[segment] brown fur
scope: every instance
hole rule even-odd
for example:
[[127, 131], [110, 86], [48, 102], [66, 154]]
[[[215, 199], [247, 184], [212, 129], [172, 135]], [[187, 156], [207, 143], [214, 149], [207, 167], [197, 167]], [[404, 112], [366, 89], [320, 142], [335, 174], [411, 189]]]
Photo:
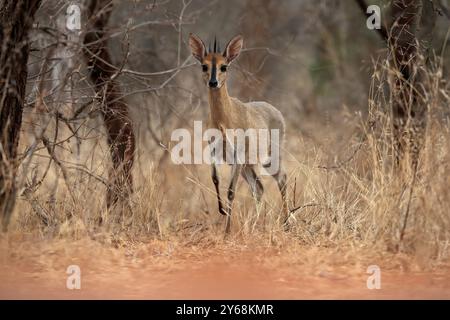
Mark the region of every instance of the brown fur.
[[[235, 36], [228, 44], [223, 53], [213, 52], [207, 52], [203, 41], [191, 33], [189, 40], [190, 47], [193, 55], [207, 70], [203, 70], [203, 79], [209, 88], [208, 93], [210, 109], [210, 127], [220, 129], [224, 135], [224, 141], [226, 141], [225, 129], [278, 129], [280, 134], [280, 144], [284, 141], [285, 123], [281, 112], [267, 102], [251, 102], [245, 103], [235, 98], [229, 96], [226, 83], [228, 70], [222, 71], [221, 66], [227, 66], [238, 57], [243, 45], [242, 36]], [[226, 234], [230, 231], [230, 220], [232, 203], [238, 177], [241, 173], [249, 184], [255, 197], [259, 202], [263, 192], [263, 187], [254, 170], [254, 165], [247, 164], [243, 165], [233, 164], [231, 181], [228, 191], [228, 212], [223, 207], [219, 190], [219, 181], [214, 163], [212, 169], [212, 176], [216, 189], [219, 205], [219, 212], [227, 216]], [[281, 166], [281, 154], [280, 157], [280, 170], [273, 176], [277, 181], [283, 200], [283, 211], [285, 215], [284, 220], [287, 220], [286, 187], [286, 175]], [[211, 87], [211, 81], [217, 80], [217, 87]], [[283, 149], [280, 145], [280, 154]]]

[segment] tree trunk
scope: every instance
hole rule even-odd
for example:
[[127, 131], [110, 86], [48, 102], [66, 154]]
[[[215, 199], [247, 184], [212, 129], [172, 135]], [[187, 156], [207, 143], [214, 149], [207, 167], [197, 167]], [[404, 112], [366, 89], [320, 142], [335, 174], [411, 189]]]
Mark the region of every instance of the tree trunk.
[[432, 0], [392, 0], [391, 7], [393, 22], [389, 44], [394, 70], [394, 77], [391, 90], [393, 98], [392, 105], [392, 110], [394, 118], [394, 129], [397, 151], [397, 162], [403, 155], [407, 146], [413, 166], [416, 167], [421, 143], [421, 134], [425, 125], [427, 106], [424, 78], [428, 56], [428, 51], [435, 23], [435, 9]]
[[421, 0], [392, 0], [392, 14], [394, 22], [391, 30], [390, 47], [392, 51], [394, 69], [399, 71], [395, 81], [395, 87], [393, 91], [396, 95], [396, 97], [393, 108], [394, 116], [398, 118], [402, 118], [414, 117], [415, 113], [410, 106], [414, 103], [415, 95], [411, 90], [414, 86], [414, 66], [417, 60], [418, 48], [418, 41], [416, 37], [417, 24], [419, 20], [421, 5]]
[[[423, 81], [428, 57], [428, 53], [435, 24], [436, 11], [432, 0], [391, 0], [391, 11], [393, 23], [390, 29], [381, 28], [378, 33], [387, 44], [391, 58], [393, 78], [390, 85], [392, 100], [392, 111], [397, 162], [404, 156], [405, 146], [409, 146], [413, 166], [417, 165], [417, 160], [421, 142], [421, 133], [425, 124], [427, 107], [425, 87]], [[364, 13], [367, 8], [365, 0], [355, 0]]]
[[91, 0], [88, 7], [88, 11], [90, 18], [90, 29], [84, 38], [85, 52], [91, 79], [95, 86], [95, 90], [98, 98], [101, 104], [101, 112], [107, 132], [107, 139], [109, 146], [113, 164], [113, 168], [109, 175], [110, 185], [107, 191], [107, 205], [109, 209], [116, 204], [119, 200], [126, 200], [132, 190], [132, 168], [134, 159], [135, 143], [135, 138], [127, 105], [121, 97], [122, 95], [119, 83], [115, 80], [116, 76], [116, 69], [112, 67], [113, 63], [107, 45], [106, 28], [113, 6], [112, 0]]
[[0, 64], [0, 83], [1, 88], [0, 107], [0, 212], [2, 229], [6, 231], [15, 205], [16, 195], [16, 189], [15, 178], [18, 166], [17, 159], [17, 152], [24, 105], [27, 76], [27, 65], [29, 54], [28, 34], [33, 22], [35, 14], [40, 4], [41, 0], [6, 0], [1, 2], [0, 15], [0, 41], [1, 45]]

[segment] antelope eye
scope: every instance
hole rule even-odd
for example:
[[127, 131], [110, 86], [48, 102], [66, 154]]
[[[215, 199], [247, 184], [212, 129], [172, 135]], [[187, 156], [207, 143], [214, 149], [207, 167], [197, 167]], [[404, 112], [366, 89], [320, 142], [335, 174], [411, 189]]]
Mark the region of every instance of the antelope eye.
[[202, 64], [202, 70], [203, 72], [207, 72], [208, 71], [208, 67], [205, 63], [203, 66]]
[[229, 66], [225, 65], [222, 65], [220, 68], [221, 72], [226, 72], [227, 71], [227, 67]]

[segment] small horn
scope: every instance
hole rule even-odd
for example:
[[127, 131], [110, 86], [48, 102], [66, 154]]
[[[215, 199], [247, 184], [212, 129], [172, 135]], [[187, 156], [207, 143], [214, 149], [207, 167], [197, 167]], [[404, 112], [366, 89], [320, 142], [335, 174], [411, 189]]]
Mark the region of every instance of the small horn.
[[217, 40], [215, 35], [214, 42], [214, 53], [218, 52], [217, 51]]

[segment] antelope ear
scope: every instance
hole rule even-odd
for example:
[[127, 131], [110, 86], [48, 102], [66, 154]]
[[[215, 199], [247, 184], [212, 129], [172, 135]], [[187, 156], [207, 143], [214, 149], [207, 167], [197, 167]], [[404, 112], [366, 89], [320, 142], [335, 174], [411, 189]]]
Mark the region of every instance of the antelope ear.
[[189, 36], [189, 44], [191, 51], [192, 55], [199, 61], [202, 62], [204, 57], [206, 56], [206, 48], [202, 40], [197, 36], [191, 33]]
[[238, 57], [240, 53], [243, 46], [243, 37], [240, 35], [238, 35], [231, 39], [227, 45], [223, 54], [223, 56], [227, 59], [228, 63], [230, 63]]

